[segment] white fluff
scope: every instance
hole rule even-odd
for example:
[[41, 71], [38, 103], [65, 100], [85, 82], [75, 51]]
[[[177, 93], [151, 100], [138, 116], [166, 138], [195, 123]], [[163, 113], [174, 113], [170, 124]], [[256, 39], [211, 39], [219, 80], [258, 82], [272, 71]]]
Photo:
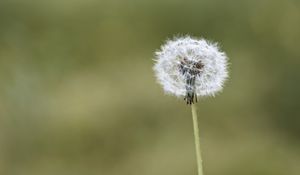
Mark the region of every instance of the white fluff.
[[[222, 90], [223, 85], [228, 76], [227, 65], [227, 58], [225, 53], [219, 50], [218, 45], [214, 43], [209, 42], [204, 39], [196, 39], [188, 36], [166, 41], [165, 45], [162, 45], [160, 50], [156, 52], [156, 62], [153, 69], [154, 69], [158, 81], [163, 87], [166, 93], [174, 94], [179, 97], [186, 96], [188, 92], [187, 89], [187, 78], [195, 77], [194, 82], [194, 87], [193, 91], [195, 92], [196, 96], [214, 96], [218, 91]], [[201, 63], [201, 69], [197, 69], [194, 65], [198, 62]], [[193, 70], [199, 71], [197, 75], [195, 73], [191, 74], [188, 72]], [[189, 70], [187, 73], [183, 73], [182, 69]], [[195, 63], [192, 65], [188, 64], [190, 63]]]

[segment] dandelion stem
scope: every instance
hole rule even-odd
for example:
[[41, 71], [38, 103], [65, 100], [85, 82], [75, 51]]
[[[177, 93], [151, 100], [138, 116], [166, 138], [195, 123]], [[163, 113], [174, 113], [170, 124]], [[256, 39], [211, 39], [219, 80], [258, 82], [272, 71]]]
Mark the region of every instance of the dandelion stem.
[[195, 104], [191, 104], [192, 112], [193, 123], [194, 131], [194, 135], [196, 151], [197, 164], [198, 170], [198, 175], [203, 175], [203, 171], [202, 162], [201, 153], [200, 144], [199, 129], [197, 115], [197, 110]]

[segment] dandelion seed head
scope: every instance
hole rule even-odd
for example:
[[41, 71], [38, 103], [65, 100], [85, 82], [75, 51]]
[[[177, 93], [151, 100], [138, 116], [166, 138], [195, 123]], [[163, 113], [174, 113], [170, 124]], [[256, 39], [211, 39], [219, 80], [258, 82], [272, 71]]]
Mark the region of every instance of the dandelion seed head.
[[221, 91], [224, 83], [228, 76], [227, 65], [227, 58], [225, 53], [221, 51], [216, 43], [209, 42], [204, 39], [197, 39], [187, 36], [173, 39], [174, 40], [168, 40], [165, 44], [161, 46], [160, 50], [156, 52], [156, 62], [153, 68], [158, 81], [164, 88], [165, 92], [180, 97], [184, 96], [189, 99], [188, 103], [193, 102], [194, 97], [201, 96], [214, 96], [217, 92]]

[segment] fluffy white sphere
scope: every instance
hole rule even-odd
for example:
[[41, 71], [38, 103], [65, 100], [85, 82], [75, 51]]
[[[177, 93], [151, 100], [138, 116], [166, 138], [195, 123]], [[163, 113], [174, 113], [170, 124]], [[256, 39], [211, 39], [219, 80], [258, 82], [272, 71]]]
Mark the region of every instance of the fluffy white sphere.
[[196, 39], [188, 36], [172, 39], [174, 40], [169, 40], [163, 45], [162, 45], [160, 50], [156, 52], [156, 62], [153, 68], [159, 83], [162, 85], [166, 93], [173, 94], [180, 97], [183, 96], [187, 97], [191, 93], [196, 96], [212, 96], [219, 91], [222, 90], [223, 85], [228, 76], [227, 65], [227, 58], [224, 52], [220, 51], [216, 43], [209, 42], [204, 39]]

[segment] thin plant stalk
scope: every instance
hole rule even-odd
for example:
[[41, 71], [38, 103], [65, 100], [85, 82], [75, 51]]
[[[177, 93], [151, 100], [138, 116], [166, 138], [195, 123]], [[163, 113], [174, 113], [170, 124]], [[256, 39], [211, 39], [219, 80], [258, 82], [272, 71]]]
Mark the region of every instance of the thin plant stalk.
[[198, 171], [198, 175], [203, 175], [203, 170], [201, 154], [200, 143], [199, 129], [198, 122], [197, 113], [197, 109], [195, 104], [191, 104], [192, 114], [193, 121], [194, 133], [195, 144], [196, 152], [197, 163]]

